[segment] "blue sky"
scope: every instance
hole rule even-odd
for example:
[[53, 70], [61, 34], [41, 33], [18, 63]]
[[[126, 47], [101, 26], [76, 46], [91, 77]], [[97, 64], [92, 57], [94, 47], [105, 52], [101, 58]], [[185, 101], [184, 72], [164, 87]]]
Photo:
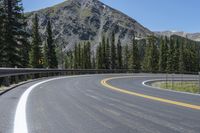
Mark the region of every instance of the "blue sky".
[[[196, 32], [200, 32], [200, 0], [100, 0], [104, 3], [116, 9], [117, 9], [131, 17], [135, 19], [143, 25], [153, 31], [173, 30], [177, 31]], [[30, 11], [35, 10], [53, 5], [61, 2], [65, 0], [23, 0], [25, 11]]]

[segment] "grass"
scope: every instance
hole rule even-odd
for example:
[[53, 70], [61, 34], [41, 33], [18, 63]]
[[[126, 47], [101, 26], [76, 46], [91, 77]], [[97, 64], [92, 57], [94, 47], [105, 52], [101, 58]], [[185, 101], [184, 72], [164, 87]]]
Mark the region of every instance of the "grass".
[[157, 82], [152, 84], [152, 86], [161, 88], [173, 90], [185, 92], [195, 93], [199, 93], [199, 86], [198, 82], [194, 81], [184, 81], [182, 82], [178, 81], [174, 81], [176, 82], [171, 83], [173, 82], [166, 82], [168, 83], [164, 82]]
[[6, 90], [7, 88], [4, 86], [0, 86], [0, 92], [2, 92]]

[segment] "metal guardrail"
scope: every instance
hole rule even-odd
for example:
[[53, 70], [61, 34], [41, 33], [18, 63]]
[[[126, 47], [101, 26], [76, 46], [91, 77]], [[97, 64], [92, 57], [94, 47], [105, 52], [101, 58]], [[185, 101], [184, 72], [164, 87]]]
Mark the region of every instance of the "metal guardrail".
[[116, 69], [112, 70], [104, 69], [41, 69], [23, 68], [0, 68], [0, 86], [5, 85], [3, 86], [8, 86], [13, 83], [17, 83], [21, 81], [25, 81], [29, 79], [33, 79], [37, 78], [53, 76], [70, 75], [87, 74], [92, 74], [109, 73], [131, 73], [138, 72], [132, 69]]
[[132, 69], [116, 69], [112, 70], [106, 69], [38, 69], [22, 68], [0, 68], [0, 77], [14, 76], [30, 74], [34, 74], [51, 73], [61, 73], [59, 74], [71, 72], [84, 74], [85, 73], [89, 73], [87, 74], [92, 73], [123, 73], [134, 72], [138, 72]]
[[[90, 74], [113, 73], [137, 73], [141, 72], [148, 73], [150, 72], [138, 71], [137, 71], [133, 69], [117, 69], [111, 70], [113, 69], [41, 69], [23, 68], [0, 68], [0, 87], [3, 86], [8, 86], [12, 84], [17, 83], [31, 79], [41, 78], [43, 77], [58, 76], [71, 75]], [[167, 72], [152, 72], [155, 73], [165, 73], [166, 77], [166, 85], [167, 87], [167, 83], [172, 83], [172, 89], [174, 84], [175, 80], [173, 79], [177, 79], [177, 77], [175, 78], [175, 74], [170, 74]], [[196, 83], [199, 84], [199, 93], [200, 91], [200, 73], [186, 73], [184, 74], [189, 74], [196, 75], [196, 77], [195, 81], [199, 81]], [[183, 75], [177, 72], [176, 74], [179, 74], [181, 83], [183, 79]]]

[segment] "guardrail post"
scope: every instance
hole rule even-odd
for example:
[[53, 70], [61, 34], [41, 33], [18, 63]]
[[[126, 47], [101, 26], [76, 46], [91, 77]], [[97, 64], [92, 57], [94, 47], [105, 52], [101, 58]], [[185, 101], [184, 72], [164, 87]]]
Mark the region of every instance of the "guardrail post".
[[172, 74], [172, 90], [174, 87], [174, 75], [176, 74]]
[[26, 80], [28, 79], [27, 76], [28, 75], [23, 75], [23, 80], [27, 81]]
[[14, 82], [16, 85], [19, 81], [19, 76], [14, 76]]
[[166, 89], [168, 89], [168, 73], [166, 73]]
[[31, 79], [35, 79], [35, 74], [31, 74]]
[[7, 87], [10, 86], [10, 77], [7, 77], [3, 78], [3, 85]]
[[183, 85], [183, 74], [181, 72], [181, 88]]

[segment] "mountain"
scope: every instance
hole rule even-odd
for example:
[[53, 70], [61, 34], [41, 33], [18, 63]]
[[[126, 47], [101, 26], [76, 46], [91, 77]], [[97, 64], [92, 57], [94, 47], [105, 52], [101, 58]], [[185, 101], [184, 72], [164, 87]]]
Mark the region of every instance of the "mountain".
[[161, 32], [155, 32], [155, 34], [162, 36], [168, 36], [169, 37], [173, 35], [177, 35], [182, 37], [187, 38], [194, 41], [200, 41], [200, 33], [192, 33], [180, 32], [168, 31], [165, 31]]
[[137, 38], [141, 38], [145, 37], [154, 33], [144, 27], [135, 20], [129, 17], [121, 12], [114, 9], [104, 4], [98, 0], [67, 0], [62, 3], [48, 8], [37, 11], [31, 12], [26, 14], [28, 21], [28, 26], [27, 28], [31, 34], [31, 29], [32, 21], [34, 14], [37, 13], [39, 18], [40, 30], [43, 39], [44, 41], [44, 34], [47, 23], [48, 18], [50, 18], [52, 22], [52, 26], [55, 39], [57, 44], [66, 46], [66, 49], [70, 49], [74, 47], [74, 44], [80, 42], [90, 40], [94, 49], [97, 46], [101, 40], [102, 34], [106, 36], [110, 36], [113, 31], [116, 33], [116, 44], [119, 38], [123, 44], [130, 43], [133, 37], [134, 32]]

